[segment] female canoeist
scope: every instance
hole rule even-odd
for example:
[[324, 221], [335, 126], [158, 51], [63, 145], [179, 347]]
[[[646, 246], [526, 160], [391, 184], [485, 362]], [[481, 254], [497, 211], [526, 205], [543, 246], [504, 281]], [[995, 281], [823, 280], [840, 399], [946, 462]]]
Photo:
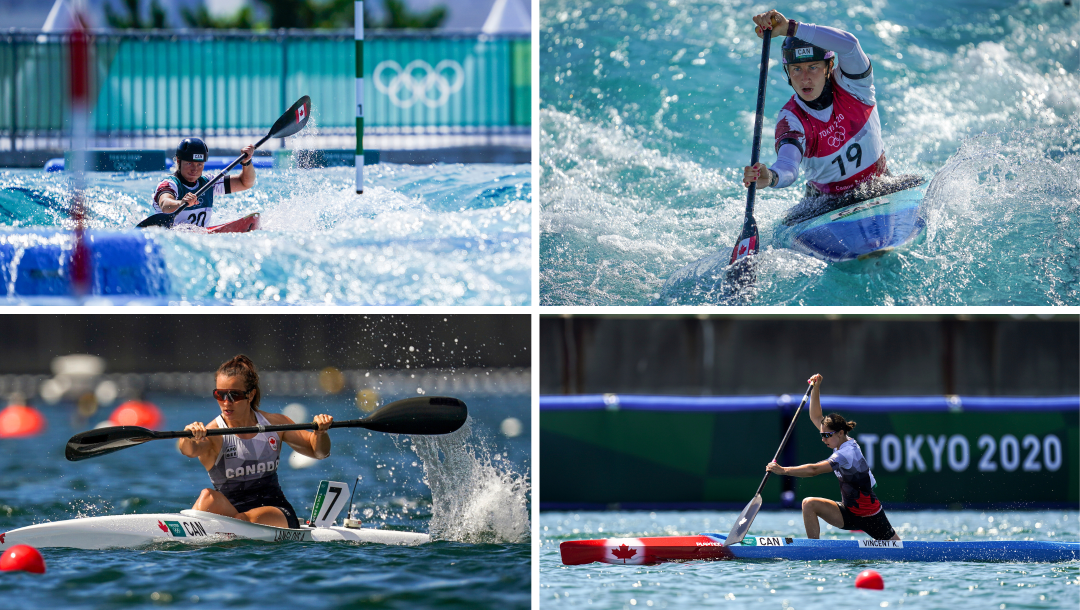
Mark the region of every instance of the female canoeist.
[[812, 423], [819, 430], [823, 443], [835, 451], [826, 461], [785, 468], [772, 461], [767, 467], [768, 472], [780, 475], [802, 477], [812, 477], [832, 471], [839, 480], [843, 504], [824, 498], [810, 497], [803, 500], [802, 509], [807, 538], [818, 539], [820, 531], [819, 517], [834, 526], [846, 530], [861, 529], [876, 540], [900, 540], [890, 523], [882, 506], [873, 492], [875, 481], [858, 443], [846, 434], [857, 425], [854, 421], [848, 422], [839, 414], [833, 413], [823, 417], [820, 402], [820, 384], [823, 378], [820, 374], [816, 374], [807, 382], [813, 385], [809, 412]]
[[228, 176], [217, 183], [196, 201], [195, 192], [210, 180], [202, 174], [209, 152], [205, 143], [200, 138], [186, 138], [178, 145], [174, 159], [175, 172], [161, 181], [153, 194], [153, 206], [158, 213], [171, 213], [184, 204], [188, 207], [173, 220], [173, 225], [188, 224], [203, 227], [210, 226], [214, 196], [236, 193], [249, 189], [254, 185], [256, 178], [252, 160], [255, 147], [252, 143], [240, 150], [246, 157], [241, 161], [242, 169], [240, 176]]
[[783, 66], [789, 83], [796, 92], [780, 112], [775, 132], [776, 162], [771, 168], [762, 163], [744, 167], [744, 187], [755, 181], [758, 188], [785, 188], [796, 181], [800, 165], [805, 166], [807, 174], [806, 196], [834, 195], [848, 191], [878, 176], [888, 173], [875, 97], [871, 63], [854, 35], [838, 29], [788, 20], [775, 9], [753, 17], [759, 39], [769, 29], [773, 37], [786, 36], [782, 48]]
[[319, 429], [314, 432], [304, 430], [216, 436], [206, 436], [207, 428], [227, 428], [295, 423], [283, 414], [261, 412], [258, 407], [261, 399], [258, 374], [252, 361], [244, 355], [239, 355], [219, 366], [216, 375], [216, 388], [213, 393], [222, 413], [209, 426], [197, 421], [184, 428], [193, 433], [193, 438], [178, 440], [178, 448], [185, 456], [198, 458], [208, 472], [215, 489], [203, 489], [193, 509], [273, 526], [297, 528], [299, 523], [292, 507], [281, 490], [277, 474], [282, 441], [301, 454], [318, 459], [327, 458], [332, 444], [326, 432], [334, 419], [329, 415], [321, 414], [313, 418]]

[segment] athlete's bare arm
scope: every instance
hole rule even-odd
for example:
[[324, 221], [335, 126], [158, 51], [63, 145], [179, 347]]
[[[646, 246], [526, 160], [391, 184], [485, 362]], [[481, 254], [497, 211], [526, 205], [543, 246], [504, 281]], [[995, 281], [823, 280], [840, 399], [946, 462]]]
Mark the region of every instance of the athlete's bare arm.
[[[327, 432], [333, 420], [331, 415], [321, 414], [314, 417], [313, 422], [319, 425], [319, 430], [315, 432], [306, 430], [286, 431], [281, 434], [282, 441], [291, 447], [300, 454], [317, 459], [323, 459], [329, 456], [331, 448], [330, 438]], [[265, 417], [273, 424], [289, 424], [294, 423], [291, 419], [282, 414], [263, 413]]]
[[823, 420], [823, 415], [820, 403], [820, 387], [823, 377], [819, 374], [814, 374], [807, 382], [813, 385], [810, 400], [810, 407], [809, 414], [816, 431], [820, 431], [820, 427]]
[[198, 458], [208, 471], [213, 465], [219, 452], [222, 440], [220, 436], [206, 436], [206, 430], [218, 428], [215, 421], [206, 426], [201, 422], [194, 422], [184, 428], [193, 433], [193, 437], [177, 439], [177, 447], [184, 456]]
[[775, 461], [767, 464], [767, 471], [784, 476], [804, 477], [812, 477], [831, 472], [832, 468], [827, 460], [818, 463], [799, 465], [801, 466], [785, 467], [779, 466]]

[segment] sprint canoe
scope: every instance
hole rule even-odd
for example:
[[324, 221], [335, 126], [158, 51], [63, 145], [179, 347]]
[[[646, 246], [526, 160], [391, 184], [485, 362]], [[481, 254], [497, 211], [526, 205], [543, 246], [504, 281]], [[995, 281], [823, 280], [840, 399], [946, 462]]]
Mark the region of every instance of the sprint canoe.
[[873, 256], [910, 243], [920, 237], [926, 226], [921, 207], [927, 185], [921, 177], [906, 175], [885, 178], [837, 198], [808, 198], [788, 211], [776, 231], [776, 240], [780, 245], [829, 262], [840, 262]]
[[854, 540], [820, 540], [777, 537], [746, 536], [741, 544], [724, 547], [725, 535], [705, 532], [696, 536], [647, 537], [565, 541], [560, 544], [562, 562], [567, 565], [577, 565], [595, 562], [638, 565], [680, 560], [850, 560], [946, 562], [951, 561], [982, 562], [1055, 562], [1080, 560], [1080, 542], [1018, 541], [878, 541], [866, 539]]
[[134, 548], [162, 542], [207, 543], [231, 539], [249, 539], [273, 542], [290, 541], [324, 542], [331, 541], [346, 541], [400, 545], [415, 545], [430, 542], [428, 534], [412, 532], [383, 530], [370, 528], [320, 527], [282, 528], [252, 523], [198, 510], [183, 510], [178, 513], [102, 516], [38, 524], [0, 533], [0, 552], [16, 544], [26, 544], [36, 548], [59, 547], [83, 549]]

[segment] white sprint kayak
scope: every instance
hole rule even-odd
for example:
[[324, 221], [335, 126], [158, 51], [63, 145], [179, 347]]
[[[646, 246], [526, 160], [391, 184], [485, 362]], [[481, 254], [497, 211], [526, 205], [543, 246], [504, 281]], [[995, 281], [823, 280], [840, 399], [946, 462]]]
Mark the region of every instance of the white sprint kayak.
[[232, 539], [248, 539], [272, 542], [293, 541], [317, 542], [346, 541], [400, 545], [415, 545], [430, 542], [429, 534], [412, 532], [384, 530], [371, 528], [319, 527], [283, 528], [253, 523], [198, 510], [183, 510], [178, 513], [115, 515], [83, 518], [31, 525], [0, 534], [0, 552], [18, 544], [25, 544], [36, 548], [61, 547], [82, 549], [135, 548], [162, 542], [209, 543]]
[[165, 542], [199, 543], [208, 544], [224, 540], [245, 539], [273, 542], [320, 542], [345, 541], [394, 545], [416, 545], [430, 542], [430, 536], [424, 533], [357, 527], [339, 527], [332, 524], [344, 505], [344, 492], [348, 487], [343, 483], [323, 481], [317, 494], [311, 522], [315, 525], [296, 528], [283, 528], [249, 522], [204, 511], [188, 510], [170, 513], [98, 516], [37, 524], [0, 533], [0, 553], [14, 545], [24, 544], [37, 548], [57, 547], [83, 549], [134, 548]]

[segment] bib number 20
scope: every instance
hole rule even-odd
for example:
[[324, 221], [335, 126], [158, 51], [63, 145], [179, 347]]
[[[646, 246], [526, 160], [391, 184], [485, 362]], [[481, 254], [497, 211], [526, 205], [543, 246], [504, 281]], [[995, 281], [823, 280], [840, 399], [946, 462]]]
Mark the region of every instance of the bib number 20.
[[205, 227], [206, 211], [204, 211], [197, 213], [191, 213], [188, 218], [188, 223], [201, 227]]
[[847, 161], [855, 163], [855, 171], [861, 166], [862, 154], [861, 146], [857, 143], [852, 143], [845, 152], [836, 156], [831, 162], [839, 165], [841, 178], [847, 175], [846, 168], [843, 159], [846, 155]]

